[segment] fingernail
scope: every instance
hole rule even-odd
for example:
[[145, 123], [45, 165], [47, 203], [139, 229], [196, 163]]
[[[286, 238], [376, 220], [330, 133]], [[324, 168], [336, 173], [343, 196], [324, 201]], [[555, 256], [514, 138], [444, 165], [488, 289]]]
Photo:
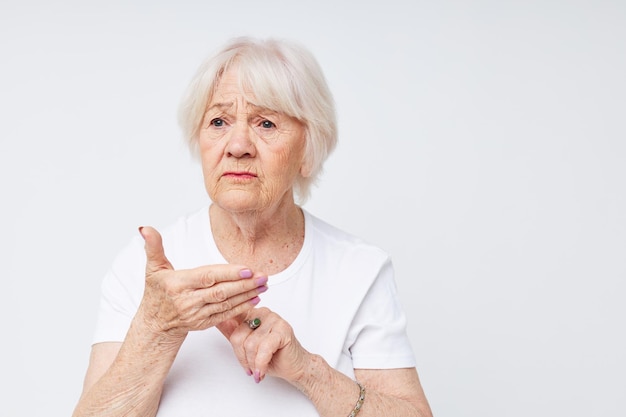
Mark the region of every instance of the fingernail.
[[253, 298], [250, 301], [250, 302], [252, 305], [256, 305], [261, 301], [259, 297], [258, 296]]
[[260, 375], [260, 371], [259, 370], [255, 370], [254, 373], [254, 379], [256, 383], [260, 383], [261, 379]]
[[251, 278], [253, 275], [251, 270], [249, 269], [242, 269], [239, 274], [241, 278]]
[[262, 276], [255, 279], [255, 281], [256, 285], [259, 286], [265, 285], [268, 281], [268, 277], [266, 276]]
[[253, 374], [252, 370], [250, 369], [246, 369], [245, 371], [248, 376], [252, 376]]
[[268, 290], [268, 287], [266, 286], [259, 286], [261, 287], [257, 287], [257, 293], [261, 294], [262, 293]]
[[138, 230], [141, 236], [144, 237], [143, 232], [144, 226], [140, 226], [139, 228], [138, 226]]

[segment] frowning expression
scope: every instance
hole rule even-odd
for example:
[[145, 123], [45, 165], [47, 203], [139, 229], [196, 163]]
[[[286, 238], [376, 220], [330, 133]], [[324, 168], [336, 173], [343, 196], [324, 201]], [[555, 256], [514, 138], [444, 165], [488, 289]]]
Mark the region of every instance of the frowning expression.
[[302, 163], [305, 140], [305, 129], [302, 123], [292, 117], [253, 104], [254, 96], [250, 94], [243, 95], [238, 82], [236, 69], [231, 69], [223, 75], [206, 110], [198, 137], [205, 187], [212, 201], [227, 210], [235, 212], [269, 209], [293, 198], [293, 185], [298, 175], [308, 175]]

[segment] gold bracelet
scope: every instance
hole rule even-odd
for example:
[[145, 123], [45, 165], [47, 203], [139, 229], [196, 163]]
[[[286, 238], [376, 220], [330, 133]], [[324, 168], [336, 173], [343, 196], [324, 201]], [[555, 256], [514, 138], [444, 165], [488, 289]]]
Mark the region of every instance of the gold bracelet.
[[354, 408], [348, 417], [354, 417], [357, 415], [361, 408], [364, 402], [365, 396], [365, 389], [363, 385], [362, 385], [358, 382], [355, 383], [359, 386], [360, 392], [359, 397], [356, 403]]

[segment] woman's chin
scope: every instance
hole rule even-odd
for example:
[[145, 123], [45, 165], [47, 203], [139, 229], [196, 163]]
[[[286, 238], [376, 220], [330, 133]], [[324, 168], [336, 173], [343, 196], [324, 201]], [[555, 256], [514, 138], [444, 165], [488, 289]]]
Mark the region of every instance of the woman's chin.
[[212, 199], [214, 203], [224, 210], [235, 213], [240, 212], [253, 211], [262, 210], [263, 206], [261, 199], [255, 194], [244, 191], [235, 190], [237, 191], [230, 191], [219, 195]]

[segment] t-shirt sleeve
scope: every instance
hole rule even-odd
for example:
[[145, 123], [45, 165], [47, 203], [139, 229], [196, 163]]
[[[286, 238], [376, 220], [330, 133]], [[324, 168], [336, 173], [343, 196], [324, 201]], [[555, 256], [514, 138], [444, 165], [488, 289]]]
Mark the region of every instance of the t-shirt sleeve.
[[106, 274], [101, 284], [101, 295], [95, 332], [92, 340], [93, 344], [101, 342], [123, 342], [131, 322], [136, 312], [143, 293], [145, 274], [145, 256], [142, 243], [137, 238], [133, 238], [129, 244], [118, 254], [110, 269]]
[[353, 320], [348, 336], [352, 342], [349, 349], [352, 357], [354, 369], [389, 369], [414, 367], [416, 363], [415, 359], [406, 330], [406, 316], [401, 306], [394, 277], [394, 271], [391, 261], [387, 259], [363, 300]]

